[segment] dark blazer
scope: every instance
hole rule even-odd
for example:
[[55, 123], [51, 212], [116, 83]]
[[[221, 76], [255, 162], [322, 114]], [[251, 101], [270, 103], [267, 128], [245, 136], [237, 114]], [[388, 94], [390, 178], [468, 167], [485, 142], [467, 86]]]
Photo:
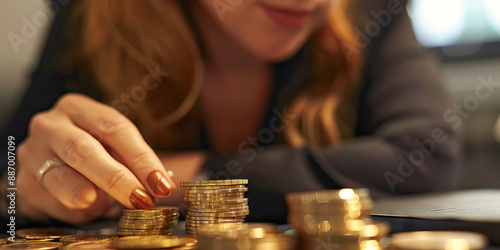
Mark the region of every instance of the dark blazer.
[[[454, 131], [447, 122], [443, 115], [451, 106], [436, 64], [416, 41], [406, 9], [406, 1], [392, 0], [362, 0], [358, 2], [361, 17], [356, 27], [359, 43], [357, 48], [346, 48], [346, 57], [351, 53], [359, 53], [358, 49], [362, 49], [367, 57], [362, 81], [353, 98], [356, 109], [355, 136], [338, 147], [305, 148], [292, 148], [282, 143], [280, 132], [274, 132], [272, 141], [259, 140], [254, 148], [249, 148], [231, 156], [210, 153], [203, 167], [203, 172], [212, 178], [249, 178], [249, 195], [251, 214], [248, 220], [269, 221], [281, 223], [286, 222], [286, 208], [283, 197], [288, 192], [327, 189], [335, 189], [343, 187], [369, 187], [375, 196], [446, 190], [456, 187], [462, 173], [459, 157], [459, 144]], [[99, 100], [101, 95], [79, 74], [65, 74], [54, 67], [57, 55], [65, 46], [61, 34], [71, 3], [60, 10], [56, 16], [38, 67], [32, 75], [32, 81], [17, 111], [3, 133], [2, 139], [11, 134], [21, 141], [26, 137], [29, 120], [36, 113], [50, 108], [62, 94], [69, 92], [77, 92], [89, 95]], [[308, 51], [305, 47], [288, 61], [274, 65], [277, 76], [271, 104], [261, 131], [268, 131], [276, 121], [286, 118], [286, 105], [292, 96], [307, 84], [309, 62]], [[210, 152], [210, 147], [202, 148]]]

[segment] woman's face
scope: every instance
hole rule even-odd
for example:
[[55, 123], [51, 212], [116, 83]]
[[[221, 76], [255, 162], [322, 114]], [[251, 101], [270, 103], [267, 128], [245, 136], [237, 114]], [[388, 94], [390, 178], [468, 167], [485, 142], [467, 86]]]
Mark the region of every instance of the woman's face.
[[257, 57], [268, 62], [275, 62], [284, 60], [294, 55], [317, 28], [319, 28], [326, 20], [327, 14], [331, 7], [333, 0], [200, 0], [204, 8], [221, 28], [225, 32], [231, 37], [241, 44], [245, 48]]

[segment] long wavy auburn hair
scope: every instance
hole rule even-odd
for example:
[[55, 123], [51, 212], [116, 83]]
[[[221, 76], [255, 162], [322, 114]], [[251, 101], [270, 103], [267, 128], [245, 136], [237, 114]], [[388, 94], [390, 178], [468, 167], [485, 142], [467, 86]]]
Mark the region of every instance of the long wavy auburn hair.
[[[195, 147], [199, 143], [201, 122], [201, 114], [197, 102], [203, 83], [204, 68], [199, 37], [192, 19], [192, 8], [199, 4], [196, 0], [81, 0], [73, 16], [81, 26], [78, 45], [74, 50], [78, 62], [82, 63], [105, 94], [107, 101], [120, 110], [118, 103], [125, 105], [120, 99], [124, 94], [140, 96], [140, 100], [127, 106], [126, 114], [138, 127], [149, 144], [153, 147], [167, 149], [186, 149]], [[352, 127], [345, 115], [353, 111], [344, 112], [348, 99], [360, 75], [362, 64], [362, 53], [346, 54], [341, 47], [355, 46], [355, 36], [352, 18], [352, 0], [338, 0], [327, 21], [311, 38], [312, 49], [313, 77], [307, 89], [296, 95], [292, 102], [287, 105], [288, 112], [296, 116], [285, 128], [285, 138], [290, 145], [298, 147], [306, 145], [316, 146], [327, 145], [337, 145], [345, 138], [349, 136]], [[150, 71], [168, 72], [168, 76], [149, 77]], [[153, 90], [145, 92], [137, 91], [140, 86], [156, 86]]]

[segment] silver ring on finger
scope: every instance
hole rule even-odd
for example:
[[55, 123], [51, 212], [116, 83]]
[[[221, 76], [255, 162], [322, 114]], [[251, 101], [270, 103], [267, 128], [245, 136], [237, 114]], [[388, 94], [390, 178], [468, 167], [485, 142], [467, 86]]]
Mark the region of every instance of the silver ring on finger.
[[45, 161], [43, 165], [40, 167], [36, 173], [36, 179], [39, 186], [46, 191], [47, 191], [44, 181], [45, 176], [50, 170], [66, 165], [62, 160], [56, 157], [55, 158]]

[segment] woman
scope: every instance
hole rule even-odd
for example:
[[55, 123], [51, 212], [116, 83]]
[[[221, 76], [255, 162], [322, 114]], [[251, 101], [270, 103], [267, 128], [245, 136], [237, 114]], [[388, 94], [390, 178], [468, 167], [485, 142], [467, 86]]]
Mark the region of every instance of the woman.
[[[408, 193], [449, 189], [456, 185], [460, 171], [457, 163], [458, 153], [454, 132], [443, 120], [442, 115], [448, 104], [441, 80], [431, 61], [418, 45], [412, 33], [404, 1], [361, 1], [355, 6], [347, 0], [249, 0], [241, 1], [203, 0], [95, 1], [81, 0], [64, 7], [57, 16], [39, 66], [19, 111], [8, 129], [8, 134], [23, 142], [18, 149], [17, 179], [19, 211], [35, 221], [51, 218], [76, 224], [102, 217], [116, 217], [122, 206], [130, 208], [149, 208], [157, 198], [160, 204], [180, 204], [183, 190], [174, 187], [179, 181], [197, 179], [249, 178], [250, 220], [284, 222], [286, 213], [283, 197], [286, 192], [347, 187], [369, 187], [375, 194]], [[167, 169], [174, 173], [172, 180], [167, 176]], [[35, 178], [42, 165], [43, 176]]]

